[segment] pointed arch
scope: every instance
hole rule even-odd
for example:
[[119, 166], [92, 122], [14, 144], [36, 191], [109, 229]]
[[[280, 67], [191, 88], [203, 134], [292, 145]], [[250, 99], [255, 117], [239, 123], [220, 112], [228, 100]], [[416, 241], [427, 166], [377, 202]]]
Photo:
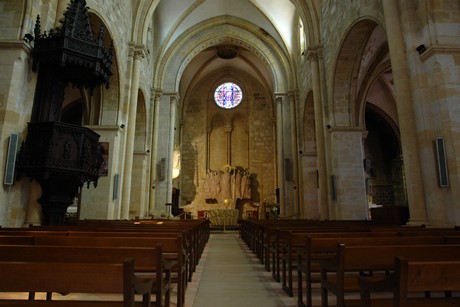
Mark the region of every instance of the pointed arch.
[[248, 22], [238, 18], [227, 16], [220, 16], [202, 22], [184, 32], [169, 48], [162, 53], [159, 66], [155, 73], [155, 87], [172, 92], [178, 92], [182, 74], [192, 59], [205, 49], [214, 46], [222, 44], [229, 44], [238, 46], [248, 50], [259, 57], [270, 73], [272, 87], [274, 92], [286, 92], [289, 88], [293, 86], [293, 75], [289, 58], [280, 46], [274, 41], [260, 33], [260, 29], [256, 27]]

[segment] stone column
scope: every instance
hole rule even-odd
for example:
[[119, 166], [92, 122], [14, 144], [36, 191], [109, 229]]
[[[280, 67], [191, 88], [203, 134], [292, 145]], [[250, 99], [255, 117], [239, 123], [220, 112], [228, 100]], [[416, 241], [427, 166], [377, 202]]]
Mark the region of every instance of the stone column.
[[35, 181], [30, 183], [29, 190], [28, 199], [26, 207], [26, 214], [24, 223], [23, 227], [29, 227], [30, 225], [39, 226], [41, 225], [42, 216], [42, 212], [41, 205], [37, 201], [40, 197], [42, 193], [41, 188], [37, 181]]
[[154, 215], [167, 217], [168, 213], [166, 204], [172, 202], [172, 163], [174, 151], [176, 113], [178, 98], [176, 93], [167, 93], [163, 92], [159, 99], [156, 109], [157, 128], [155, 145], [153, 149], [155, 153], [155, 161], [151, 162], [156, 164], [155, 181], [155, 193], [154, 207], [151, 208]]
[[125, 125], [126, 126], [125, 143], [125, 154], [123, 178], [120, 219], [128, 219], [129, 217], [130, 200], [131, 192], [132, 172], [133, 158], [136, 124], [137, 107], [139, 82], [140, 64], [141, 59], [145, 57], [144, 46], [142, 45], [130, 45], [130, 56], [133, 57], [133, 62], [131, 78], [131, 84], [129, 100], [128, 120]]
[[400, 18], [399, 0], [384, 0], [383, 4], [388, 42], [395, 88], [395, 96], [398, 114], [398, 119], [400, 132], [405, 174], [410, 216], [409, 224], [416, 225], [423, 224], [427, 224], [427, 218], [423, 184], [421, 170], [421, 163], [419, 155], [418, 137], [417, 135], [412, 95], [412, 89], [410, 85], [410, 78], [409, 69], [406, 56], [405, 46]]
[[327, 172], [326, 161], [324, 127], [325, 129], [323, 110], [323, 104], [322, 100], [320, 79], [319, 60], [319, 54], [321, 51], [320, 47], [310, 48], [308, 51], [307, 57], [310, 62], [312, 78], [315, 121], [316, 152], [317, 162], [318, 178], [319, 198], [320, 218], [325, 219], [329, 218], [329, 212], [327, 180]]
[[297, 120], [297, 107], [296, 109], [297, 101], [297, 96], [295, 92], [289, 94], [290, 108], [291, 134], [292, 159], [292, 166], [293, 164], [292, 171], [293, 171], [292, 178], [294, 182], [293, 188], [294, 190], [294, 214], [297, 218], [301, 217], [300, 203], [299, 196], [299, 188], [300, 186], [299, 177], [298, 146]]
[[153, 89], [152, 94], [154, 96], [153, 103], [154, 114], [153, 115], [153, 120], [152, 139], [150, 151], [151, 155], [150, 168], [150, 182], [149, 197], [149, 201], [148, 212], [152, 215], [154, 210], [155, 204], [155, 196], [156, 174], [156, 165], [157, 153], [156, 149], [158, 145], [158, 132], [159, 112], [160, 100], [161, 92], [157, 92]]
[[[167, 198], [167, 203], [171, 203], [172, 199], [173, 177], [173, 167], [174, 151], [176, 124], [176, 113], [178, 102], [178, 96], [173, 94], [170, 98], [170, 120], [169, 118], [170, 125], [170, 129], [168, 153], [168, 158], [166, 166], [167, 170], [167, 188], [166, 192]], [[171, 206], [167, 206], [166, 211], [167, 217], [171, 217]]]
[[284, 197], [285, 190], [284, 179], [284, 165], [283, 160], [284, 162], [283, 129], [283, 97], [279, 95], [275, 95], [276, 113], [276, 135], [277, 157], [277, 167], [278, 179], [279, 199], [280, 209], [282, 214], [285, 214], [285, 206]]

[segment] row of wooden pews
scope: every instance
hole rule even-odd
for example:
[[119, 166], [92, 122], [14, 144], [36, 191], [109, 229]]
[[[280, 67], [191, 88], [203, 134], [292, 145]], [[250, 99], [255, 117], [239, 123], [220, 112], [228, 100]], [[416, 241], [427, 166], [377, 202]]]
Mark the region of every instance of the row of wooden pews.
[[[393, 283], [393, 287], [388, 287], [396, 278], [396, 257], [408, 259], [409, 263], [415, 261], [427, 261], [447, 265], [443, 262], [460, 262], [460, 232], [458, 228], [428, 228], [420, 226], [387, 226], [375, 225], [368, 221], [320, 221], [298, 220], [244, 220], [240, 226], [240, 236], [258, 257], [267, 271], [271, 271], [274, 279], [281, 284], [287, 295], [294, 296], [297, 290], [298, 306], [312, 306], [312, 288], [321, 288], [321, 301], [323, 307], [329, 306], [329, 295], [334, 295], [337, 306], [373, 306], [372, 292], [378, 290], [385, 292], [387, 300], [380, 300], [391, 306], [387, 297], [394, 297], [395, 302], [400, 301], [401, 295], [393, 295], [399, 291]], [[436, 304], [455, 304], [460, 304], [460, 297], [437, 297]], [[457, 279], [444, 290], [452, 292], [460, 290], [460, 280]], [[433, 300], [424, 297], [420, 300], [433, 305]], [[297, 289], [293, 285], [294, 274], [297, 274]], [[427, 293], [432, 290], [429, 285], [425, 285]], [[374, 281], [386, 280], [373, 285]]]
[[[53, 299], [52, 293], [74, 293], [78, 292], [89, 293], [120, 293], [119, 302], [115, 303], [111, 300], [105, 303], [100, 301], [93, 303], [98, 306], [134, 306], [134, 288], [143, 296], [142, 302], [136, 302], [135, 306], [150, 306], [150, 297], [154, 298], [154, 306], [170, 306], [171, 288], [177, 291], [177, 306], [184, 306], [186, 286], [190, 281], [209, 237], [209, 222], [205, 220], [138, 220], [130, 221], [84, 220], [79, 225], [18, 228], [0, 228], [0, 266], [14, 264], [14, 270], [7, 270], [11, 273], [7, 277], [3, 273], [0, 282], [0, 292], [29, 292], [29, 300], [15, 300], [13, 305], [11, 300], [0, 300], [0, 306], [60, 306], [65, 298]], [[37, 274], [29, 275], [30, 283], [21, 283], [21, 278], [14, 274], [21, 265], [27, 265], [27, 270], [36, 265]], [[34, 292], [47, 292], [46, 300], [35, 300]], [[92, 267], [98, 278], [86, 274], [86, 267]], [[80, 306], [78, 300], [72, 299], [68, 306]], [[66, 278], [60, 275], [68, 275], [68, 282], [59, 282], [59, 278]], [[122, 274], [116, 278], [110, 276], [121, 269]], [[84, 300], [83, 305], [92, 306]], [[71, 271], [81, 266], [81, 270]], [[114, 272], [109, 271], [109, 267], [114, 269]], [[146, 286], [150, 291], [146, 293]]]

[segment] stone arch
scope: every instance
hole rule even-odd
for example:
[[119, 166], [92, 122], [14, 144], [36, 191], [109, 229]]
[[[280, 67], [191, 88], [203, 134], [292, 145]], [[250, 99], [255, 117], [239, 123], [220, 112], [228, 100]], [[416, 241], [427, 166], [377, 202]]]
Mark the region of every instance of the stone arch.
[[138, 92], [138, 100], [136, 118], [136, 126], [135, 139], [134, 150], [144, 152], [147, 146], [147, 113], [146, 111], [147, 109], [145, 97], [141, 89]]
[[[62, 121], [80, 125], [93, 125], [95, 126], [104, 124], [104, 117], [107, 113], [105, 109], [118, 110], [119, 91], [119, 87], [118, 59], [115, 51], [112, 60], [112, 75], [110, 79], [110, 87], [106, 87], [102, 85], [92, 89], [82, 88], [78, 88], [67, 86], [63, 104], [63, 116], [66, 118]], [[100, 14], [95, 11], [88, 12], [91, 22], [91, 28], [93, 32], [93, 39], [96, 39], [95, 34], [99, 32], [99, 28], [103, 26], [105, 30], [104, 35], [104, 41], [108, 47], [109, 42], [113, 41], [110, 30]], [[115, 119], [112, 118], [110, 123], [106, 123], [116, 125], [116, 115], [109, 115], [114, 117]]]
[[[394, 96], [393, 85], [391, 84], [392, 80], [392, 75], [391, 62], [387, 60], [375, 66], [369, 73], [366, 77], [366, 82], [360, 88], [358, 91], [358, 95], [356, 100], [357, 104], [355, 119], [356, 119], [356, 125], [360, 127], [364, 127], [365, 114], [366, 108], [368, 104], [368, 97], [369, 93], [378, 83], [382, 83], [382, 87], [386, 88], [386, 94], [391, 98], [393, 103], [395, 103]], [[395, 117], [391, 119], [395, 122]], [[386, 77], [387, 74], [390, 77]]]
[[[91, 20], [93, 31], [102, 25], [105, 29], [104, 36], [104, 41], [107, 43], [113, 41], [114, 43], [113, 47], [114, 49], [112, 61], [112, 75], [110, 78], [110, 86], [107, 88], [101, 85], [97, 91], [95, 97], [92, 98], [92, 104], [99, 104], [99, 109], [94, 111], [94, 106], [91, 106], [91, 111], [97, 115], [92, 121], [94, 125], [116, 125], [118, 122], [120, 100], [120, 96], [121, 83], [119, 71], [120, 61], [116, 55], [119, 54], [118, 47], [115, 43], [111, 29], [108, 27], [108, 23], [104, 21], [103, 17], [96, 11], [92, 11], [89, 13]], [[99, 101], [94, 101], [96, 97]]]
[[302, 138], [303, 142], [299, 150], [302, 150], [303, 152], [316, 153], [316, 139], [314, 111], [314, 106], [313, 91], [309, 91], [307, 94], [303, 115], [302, 128]]
[[358, 87], [358, 80], [363, 52], [370, 37], [373, 31], [378, 25], [374, 20], [365, 19], [360, 20], [353, 24], [347, 32], [338, 52], [333, 78], [333, 85], [330, 90], [332, 99], [332, 108], [331, 113], [333, 126], [338, 126], [347, 127], [356, 125], [355, 117], [357, 105], [356, 104], [356, 98]]
[[224, 43], [228, 43], [245, 48], [260, 58], [270, 72], [273, 86], [273, 91], [284, 92], [291, 86], [293, 77], [289, 59], [281, 47], [268, 37], [264, 37], [255, 26], [235, 17], [221, 16], [202, 22], [191, 28], [179, 37], [175, 41], [168, 50], [165, 50], [155, 75], [155, 87], [172, 92], [178, 92], [180, 81], [183, 72], [192, 59], [202, 51], [207, 48]]
[[132, 211], [135, 216], [143, 216], [148, 206], [146, 204], [146, 195], [143, 193], [148, 185], [149, 177], [149, 173], [147, 167], [147, 161], [149, 156], [146, 152], [147, 144], [147, 117], [145, 95], [139, 88], [138, 93], [138, 99], [136, 116], [134, 148], [132, 168], [130, 203], [130, 211]]
[[134, 14], [135, 18], [134, 18], [131, 36], [133, 41], [140, 44], [146, 44], [148, 32], [148, 28], [152, 20], [153, 13], [160, 2], [160, 0], [140, 0], [137, 6], [136, 13]]
[[319, 14], [317, 7], [315, 7], [315, 2], [311, 1], [291, 0], [298, 12], [303, 24], [305, 28], [306, 42], [308, 46], [315, 46], [321, 43], [320, 29]]

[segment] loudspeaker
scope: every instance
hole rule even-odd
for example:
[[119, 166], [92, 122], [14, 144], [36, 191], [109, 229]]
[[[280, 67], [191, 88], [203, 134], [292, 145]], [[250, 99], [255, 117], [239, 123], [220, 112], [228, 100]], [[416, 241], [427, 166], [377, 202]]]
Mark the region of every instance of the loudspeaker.
[[337, 200], [336, 190], [335, 177], [333, 174], [330, 179], [332, 181], [330, 182], [331, 188], [331, 197], [333, 201]]
[[439, 187], [448, 187], [449, 185], [449, 179], [447, 162], [447, 158], [445, 148], [445, 143], [444, 138], [440, 137], [435, 138], [436, 153], [438, 172]]
[[6, 163], [4, 180], [4, 184], [7, 185], [12, 185], [14, 181], [14, 175], [16, 159], [18, 143], [18, 135], [16, 134], [11, 134], [9, 138]]
[[119, 181], [119, 176], [118, 174], [114, 174], [113, 181], [114, 179], [113, 194], [113, 200], [116, 200], [118, 197]]

